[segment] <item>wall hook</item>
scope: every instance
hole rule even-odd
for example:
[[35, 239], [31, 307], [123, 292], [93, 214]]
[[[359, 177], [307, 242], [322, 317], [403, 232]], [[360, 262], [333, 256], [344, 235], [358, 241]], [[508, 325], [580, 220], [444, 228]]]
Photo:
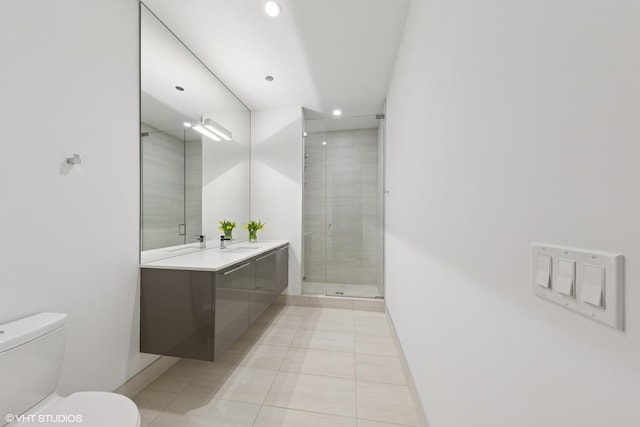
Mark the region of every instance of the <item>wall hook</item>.
[[65, 162], [71, 165], [78, 165], [82, 163], [82, 161], [79, 154], [74, 153], [73, 156], [74, 157], [68, 157]]

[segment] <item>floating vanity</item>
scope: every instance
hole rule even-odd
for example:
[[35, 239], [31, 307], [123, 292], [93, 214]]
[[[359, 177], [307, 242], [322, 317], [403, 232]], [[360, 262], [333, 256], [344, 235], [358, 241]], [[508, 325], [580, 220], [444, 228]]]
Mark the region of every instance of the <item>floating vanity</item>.
[[260, 241], [255, 243], [237, 242], [225, 249], [212, 248], [148, 262], [141, 263], [140, 332], [140, 352], [211, 361], [217, 359], [264, 311], [288, 285], [288, 241]]

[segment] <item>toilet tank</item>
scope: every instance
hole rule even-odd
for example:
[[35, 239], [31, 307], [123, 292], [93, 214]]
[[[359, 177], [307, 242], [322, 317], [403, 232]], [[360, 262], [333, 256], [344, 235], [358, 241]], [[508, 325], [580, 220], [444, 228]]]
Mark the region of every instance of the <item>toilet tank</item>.
[[35, 315], [8, 323], [0, 325], [0, 422], [4, 424], [8, 414], [19, 415], [30, 409], [56, 390], [64, 356], [66, 336], [66, 314], [54, 313], [40, 313]]

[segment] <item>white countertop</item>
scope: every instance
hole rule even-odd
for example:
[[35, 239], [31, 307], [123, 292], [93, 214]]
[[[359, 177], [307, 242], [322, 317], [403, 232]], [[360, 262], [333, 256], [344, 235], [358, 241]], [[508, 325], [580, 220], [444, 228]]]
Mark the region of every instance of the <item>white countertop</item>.
[[[256, 242], [240, 241], [227, 244], [227, 249], [220, 249], [216, 246], [200, 249], [192, 244], [157, 250], [143, 252], [140, 268], [169, 269], [203, 271], [218, 271], [233, 265], [289, 243], [285, 240], [264, 240]], [[149, 260], [153, 255], [157, 256], [159, 252], [169, 257], [161, 259]], [[174, 254], [180, 251], [182, 247], [187, 253], [182, 252], [178, 255]]]

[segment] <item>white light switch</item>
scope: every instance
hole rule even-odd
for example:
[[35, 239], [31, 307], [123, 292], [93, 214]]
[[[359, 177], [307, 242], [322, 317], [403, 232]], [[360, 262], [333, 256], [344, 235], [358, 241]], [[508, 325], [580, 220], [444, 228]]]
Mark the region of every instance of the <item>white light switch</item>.
[[605, 278], [605, 269], [601, 267], [585, 264], [583, 272], [583, 281], [581, 295], [581, 299], [586, 302], [597, 307], [604, 307], [603, 295]]
[[558, 259], [558, 272], [556, 277], [555, 286], [556, 290], [561, 293], [570, 297], [574, 297], [575, 281], [575, 262], [570, 260]]
[[540, 255], [537, 257], [536, 276], [536, 284], [546, 288], [550, 288], [551, 268], [552, 262], [550, 256]]
[[557, 304], [566, 309], [588, 317], [591, 321], [598, 322], [623, 331], [625, 327], [624, 322], [624, 256], [619, 253], [533, 242], [530, 260], [530, 284], [533, 294], [548, 302]]

